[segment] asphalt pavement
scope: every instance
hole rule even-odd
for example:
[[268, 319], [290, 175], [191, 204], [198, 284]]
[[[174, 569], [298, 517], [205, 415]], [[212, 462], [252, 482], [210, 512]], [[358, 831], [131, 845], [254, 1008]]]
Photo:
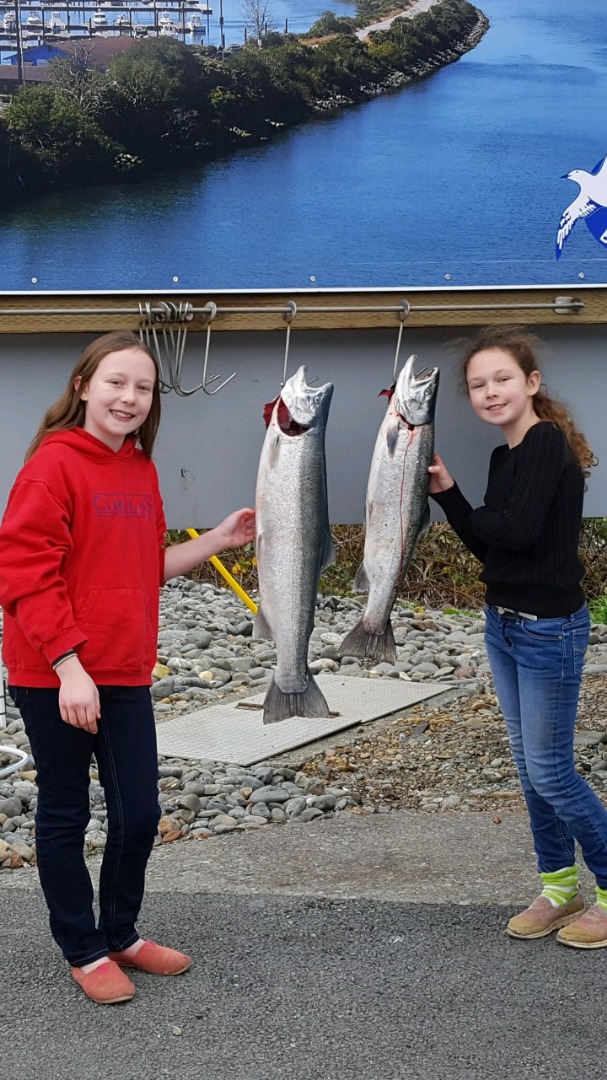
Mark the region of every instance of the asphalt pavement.
[[397, 813], [328, 819], [169, 845], [153, 852], [140, 928], [145, 935], [190, 952], [195, 962], [187, 975], [164, 979], [135, 972], [136, 998], [127, 1004], [101, 1008], [88, 1001], [73, 981], [50, 936], [35, 870], [0, 871], [0, 1080], [363, 1080], [499, 1080], [595, 1078], [606, 1076], [605, 993], [607, 950], [583, 951], [559, 946], [553, 936], [532, 942], [513, 941], [503, 931], [508, 918], [536, 894], [537, 882], [525, 814]]

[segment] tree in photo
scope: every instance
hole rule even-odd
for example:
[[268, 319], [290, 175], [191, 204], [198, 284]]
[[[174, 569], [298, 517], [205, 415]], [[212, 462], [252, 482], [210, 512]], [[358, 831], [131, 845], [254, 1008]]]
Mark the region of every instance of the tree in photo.
[[243, 12], [246, 22], [246, 27], [247, 31], [257, 42], [260, 48], [262, 43], [262, 39], [268, 31], [276, 29], [277, 23], [271, 10], [271, 5], [268, 0], [243, 0]]

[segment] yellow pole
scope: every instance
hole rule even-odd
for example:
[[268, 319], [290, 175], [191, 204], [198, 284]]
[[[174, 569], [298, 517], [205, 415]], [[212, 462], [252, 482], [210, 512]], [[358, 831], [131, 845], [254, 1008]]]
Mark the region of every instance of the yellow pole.
[[[252, 612], [253, 614], [257, 614], [258, 607], [255, 603], [246, 593], [220, 560], [215, 556], [211, 556], [209, 560], [226, 581], [233, 590]], [[194, 528], [188, 528], [185, 530], [191, 538], [196, 538], [200, 535]]]

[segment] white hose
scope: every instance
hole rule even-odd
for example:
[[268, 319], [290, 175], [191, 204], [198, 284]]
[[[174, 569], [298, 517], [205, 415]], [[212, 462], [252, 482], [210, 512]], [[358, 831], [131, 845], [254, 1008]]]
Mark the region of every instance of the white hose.
[[0, 766], [0, 779], [15, 771], [23, 769], [31, 760], [30, 754], [22, 750], [15, 747], [0, 745], [0, 756], [6, 754], [12, 756], [17, 757], [17, 761], [7, 766]]

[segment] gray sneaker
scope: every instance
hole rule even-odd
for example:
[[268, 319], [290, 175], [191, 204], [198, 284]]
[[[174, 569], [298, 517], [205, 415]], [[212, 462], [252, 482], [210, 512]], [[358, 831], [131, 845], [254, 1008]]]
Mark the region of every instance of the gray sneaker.
[[578, 917], [584, 908], [584, 898], [579, 891], [576, 896], [566, 904], [555, 908], [546, 896], [541, 895], [535, 899], [527, 909], [510, 919], [506, 931], [510, 936], [521, 939], [533, 939], [548, 935], [555, 930], [567, 925]]

